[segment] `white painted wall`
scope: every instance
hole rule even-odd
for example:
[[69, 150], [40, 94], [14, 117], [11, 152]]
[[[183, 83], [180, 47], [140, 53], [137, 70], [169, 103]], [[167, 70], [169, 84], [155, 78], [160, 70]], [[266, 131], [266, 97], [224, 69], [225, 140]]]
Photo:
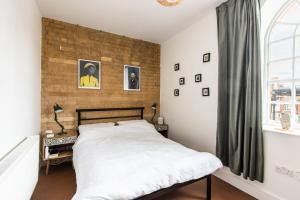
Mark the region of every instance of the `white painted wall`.
[[41, 45], [41, 16], [35, 0], [1, 0], [0, 13], [0, 67], [1, 71], [0, 86], [1, 95], [0, 100], [0, 122], [1, 126], [0, 135], [0, 158], [4, 156], [7, 152], [23, 139], [28, 136], [39, 133], [40, 127], [40, 98], [41, 94], [40, 83]]
[[[170, 126], [170, 137], [175, 140], [196, 149], [211, 152], [215, 152], [215, 137], [217, 112], [217, 108], [218, 68], [217, 69], [218, 61], [217, 53], [218, 49], [216, 18], [215, 11], [212, 10], [201, 20], [187, 29], [179, 33], [175, 36], [167, 41], [161, 44], [161, 115], [166, 117], [166, 121]], [[212, 54], [211, 63], [202, 64], [202, 54], [210, 51]], [[211, 97], [202, 97], [202, 87], [210, 87]], [[199, 73], [202, 73], [202, 83], [194, 83], [194, 76]], [[186, 77], [186, 84], [183, 86], [179, 86], [179, 77]], [[180, 89], [180, 97], [173, 97], [173, 91], [176, 87]], [[175, 72], [172, 66], [179, 61], [181, 70]]]
[[[207, 10], [206, 15], [196, 23], [188, 28], [180, 32], [165, 42], [161, 46], [161, 115], [165, 117], [170, 127], [170, 138], [192, 148], [202, 151], [215, 152], [216, 136], [217, 112], [218, 76], [218, 47], [216, 14], [215, 9]], [[295, 200], [300, 199], [300, 179], [292, 178], [278, 173], [274, 170], [276, 165], [284, 166], [294, 170], [300, 170], [300, 160], [298, 155], [300, 151], [300, 137], [296, 136], [285, 135], [278, 133], [264, 132], [265, 158], [265, 181], [263, 184], [256, 182], [247, 181], [240, 177], [233, 174], [226, 168], [216, 173], [217, 176], [257, 198], [265, 200], [274, 200], [278, 199]], [[202, 54], [206, 52], [212, 52], [212, 58], [211, 62], [206, 64], [202, 63]], [[211, 91], [211, 97], [201, 97], [202, 87], [210, 87]], [[203, 83], [194, 83], [194, 75], [202, 72], [203, 78]], [[180, 87], [177, 80], [182, 76], [186, 77], [186, 85]], [[175, 72], [172, 67], [176, 62], [180, 62], [181, 66], [180, 71]], [[174, 97], [172, 91], [176, 88], [180, 88], [180, 97]], [[270, 6], [267, 1], [264, 6]], [[273, 0], [269, 0], [271, 4], [275, 2]]]
[[[0, 68], [1, 72], [0, 85], [1, 94], [0, 99], [0, 162], [0, 199], [29, 200], [36, 184], [38, 179], [39, 145], [40, 117], [41, 76], [40, 72], [41, 56], [41, 16], [35, 0], [0, 0], [0, 61], [1, 59]], [[14, 149], [12, 149], [25, 138], [30, 143], [23, 143]]]

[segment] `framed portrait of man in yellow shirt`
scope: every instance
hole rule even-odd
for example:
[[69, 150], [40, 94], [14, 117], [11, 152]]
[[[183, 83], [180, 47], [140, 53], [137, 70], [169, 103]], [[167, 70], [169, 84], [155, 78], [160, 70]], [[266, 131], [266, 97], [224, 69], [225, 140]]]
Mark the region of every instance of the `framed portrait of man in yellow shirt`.
[[78, 88], [89, 89], [100, 89], [101, 69], [101, 62], [99, 61], [93, 61], [89, 60], [79, 59], [78, 62]]

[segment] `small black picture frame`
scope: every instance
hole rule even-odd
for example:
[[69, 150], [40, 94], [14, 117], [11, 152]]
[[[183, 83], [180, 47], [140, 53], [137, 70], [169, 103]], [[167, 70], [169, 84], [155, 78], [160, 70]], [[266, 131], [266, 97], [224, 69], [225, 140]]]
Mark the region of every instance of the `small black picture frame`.
[[179, 96], [179, 89], [174, 89], [174, 96]]
[[183, 77], [179, 78], [179, 85], [185, 85], [185, 79], [186, 78]]
[[203, 63], [210, 62], [211, 53], [206, 53], [204, 54], [203, 55]]
[[202, 88], [202, 96], [210, 96], [210, 89], [208, 88]]
[[180, 63], [176, 63], [174, 66], [174, 71], [179, 71], [180, 67]]
[[195, 82], [197, 83], [198, 82], [202, 82], [202, 74], [196, 74], [195, 77]]

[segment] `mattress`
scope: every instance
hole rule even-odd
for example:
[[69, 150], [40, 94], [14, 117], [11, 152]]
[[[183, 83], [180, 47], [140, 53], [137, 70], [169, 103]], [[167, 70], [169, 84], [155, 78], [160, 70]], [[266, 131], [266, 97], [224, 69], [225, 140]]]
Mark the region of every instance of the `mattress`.
[[195, 151], [173, 141], [165, 138], [156, 131], [153, 125], [143, 121], [116, 126], [108, 127], [100, 127], [94, 126], [90, 128], [85, 127], [80, 130], [80, 134], [73, 148], [73, 161], [76, 174], [77, 191], [72, 200], [121, 200], [134, 199], [171, 186], [175, 184], [197, 179], [212, 173], [223, 166], [218, 158], [209, 153]]

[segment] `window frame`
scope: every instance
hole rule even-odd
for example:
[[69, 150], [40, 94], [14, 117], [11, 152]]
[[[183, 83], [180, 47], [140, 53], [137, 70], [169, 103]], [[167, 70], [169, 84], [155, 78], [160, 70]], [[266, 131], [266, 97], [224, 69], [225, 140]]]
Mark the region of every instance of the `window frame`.
[[[297, 103], [296, 96], [296, 87], [297, 83], [300, 83], [300, 78], [296, 79], [295, 75], [296, 67], [296, 59], [300, 59], [300, 55], [296, 57], [296, 40], [297, 36], [300, 40], [300, 34], [297, 34], [297, 30], [300, 29], [300, 23], [296, 24], [295, 22], [295, 29], [293, 35], [288, 37], [283, 38], [272, 41], [270, 41], [271, 32], [277, 24], [291, 24], [289, 23], [278, 22], [279, 17], [285, 12], [295, 3], [300, 4], [300, 2], [296, 0], [292, 0], [294, 1], [289, 1], [277, 12], [275, 16], [272, 20], [267, 30], [264, 41], [264, 53], [265, 53], [264, 57], [263, 86], [264, 86], [263, 91], [263, 98], [264, 102], [263, 109], [263, 124], [269, 126], [273, 126], [277, 127], [282, 125], [279, 123], [269, 119], [270, 111], [270, 105], [273, 101], [270, 101], [270, 95], [269, 88], [271, 84], [276, 83], [286, 83], [291, 84], [291, 101], [288, 103], [276, 103], [276, 105], [282, 105], [286, 104], [291, 105], [291, 128], [294, 129], [300, 130], [300, 123], [296, 122], [297, 115], [296, 114], [296, 105], [300, 105], [300, 103]], [[273, 63], [292, 60], [292, 79], [274, 80], [270, 80], [270, 64]], [[272, 44], [279, 42], [290, 40], [291, 38], [293, 41], [292, 57], [286, 58], [277, 59], [270, 61], [270, 48]]]

